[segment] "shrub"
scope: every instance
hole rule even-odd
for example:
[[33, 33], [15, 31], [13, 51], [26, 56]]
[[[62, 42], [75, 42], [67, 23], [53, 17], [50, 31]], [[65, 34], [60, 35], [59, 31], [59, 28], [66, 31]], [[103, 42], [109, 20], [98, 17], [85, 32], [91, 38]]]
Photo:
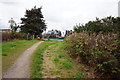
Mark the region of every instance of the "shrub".
[[27, 34], [23, 33], [15, 32], [3, 32], [2, 35], [2, 40], [3, 42], [12, 41], [16, 39], [20, 40], [27, 39]]
[[110, 32], [119, 33], [120, 35], [120, 25], [119, 27], [120, 23], [120, 17], [116, 17], [108, 16], [110, 17], [101, 18], [103, 19], [96, 18], [96, 20], [92, 21], [90, 21], [87, 23], [83, 25], [84, 24], [75, 25], [74, 27], [74, 31], [78, 33], [81, 32], [88, 31], [86, 32], [95, 33], [93, 32], [97, 33], [102, 32], [102, 33], [106, 33]]
[[82, 33], [76, 33], [72, 35], [67, 37], [66, 39], [67, 45], [66, 43], [66, 48], [68, 52], [69, 55], [75, 58], [79, 56], [80, 56], [81, 60], [85, 63], [91, 66], [95, 66], [97, 71], [103, 73], [108, 74], [113, 76], [111, 77], [116, 77], [116, 76], [118, 77], [120, 73], [120, 57], [119, 59], [120, 55], [120, 41], [118, 39], [118, 35], [116, 34], [98, 34], [98, 35], [94, 33], [93, 34], [89, 34], [84, 32]]

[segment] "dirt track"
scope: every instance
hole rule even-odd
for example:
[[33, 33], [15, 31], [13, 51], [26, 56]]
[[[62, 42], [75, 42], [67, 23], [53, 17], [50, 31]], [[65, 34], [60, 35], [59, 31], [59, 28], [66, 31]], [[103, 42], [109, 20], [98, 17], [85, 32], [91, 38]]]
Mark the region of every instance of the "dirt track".
[[43, 42], [42, 41], [40, 42], [39, 42], [35, 44], [23, 52], [23, 53], [14, 63], [4, 74], [3, 72], [3, 78], [29, 78], [30, 76], [29, 77], [30, 65], [30, 58], [32, 54], [39, 44]]

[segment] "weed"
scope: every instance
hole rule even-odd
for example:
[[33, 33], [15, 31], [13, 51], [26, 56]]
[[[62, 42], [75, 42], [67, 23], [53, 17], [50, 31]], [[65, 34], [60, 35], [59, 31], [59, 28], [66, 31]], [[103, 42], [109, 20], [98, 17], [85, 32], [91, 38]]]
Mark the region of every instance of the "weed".
[[62, 61], [60, 61], [61, 66], [62, 64], [61, 68], [66, 69], [72, 69], [74, 65], [73, 64], [72, 62]]
[[54, 62], [58, 62], [59, 60], [58, 56], [57, 58], [56, 56], [54, 59]]
[[102, 73], [103, 74], [108, 75], [112, 75], [109, 77], [119, 77], [120, 69], [120, 57], [119, 59], [120, 53], [120, 42], [118, 36], [120, 35], [112, 33], [104, 34], [101, 33], [97, 34], [96, 33], [90, 34], [86, 32], [82, 32], [80, 33], [73, 34], [67, 37], [66, 39], [67, 45], [66, 43], [66, 48], [68, 52], [67, 52], [71, 57], [75, 58], [79, 56], [80, 56], [80, 60], [87, 64], [87, 65], [96, 67], [96, 69], [97, 71]]
[[2, 54], [2, 56], [7, 56], [7, 54]]
[[60, 74], [61, 71], [51, 71], [49, 72], [53, 75], [57, 75]]
[[82, 72], [78, 72], [75, 74], [75, 78], [82, 78], [84, 75], [84, 73]]
[[59, 54], [58, 57], [60, 58], [64, 58], [65, 56], [65, 54], [61, 53], [63, 54]]

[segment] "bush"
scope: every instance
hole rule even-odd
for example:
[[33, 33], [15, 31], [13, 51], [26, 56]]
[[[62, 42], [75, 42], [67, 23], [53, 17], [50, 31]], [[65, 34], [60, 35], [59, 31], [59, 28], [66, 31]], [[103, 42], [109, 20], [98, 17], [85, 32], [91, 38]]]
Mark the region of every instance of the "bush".
[[86, 31], [90, 33], [95, 33], [93, 32], [97, 33], [102, 32], [102, 33], [106, 33], [110, 32], [119, 33], [120, 35], [120, 25], [119, 27], [120, 23], [120, 17], [116, 17], [108, 16], [110, 17], [101, 18], [103, 19], [96, 18], [96, 20], [94, 21], [90, 21], [87, 23], [83, 25], [84, 24], [75, 25], [74, 27], [74, 31], [77, 32], [77, 33]]
[[85, 33], [76, 33], [72, 35], [67, 37], [66, 39], [67, 45], [66, 44], [67, 50], [69, 55], [75, 58], [79, 56], [80, 56], [81, 60], [85, 63], [91, 66], [93, 66], [97, 68], [95, 69], [99, 72], [111, 75], [111, 77], [117, 77], [115, 76], [119, 77], [120, 71], [120, 42], [118, 39], [118, 35], [116, 34], [98, 34], [98, 35], [94, 33], [93, 34], [89, 34], [84, 32]]
[[15, 32], [9, 32], [11, 33], [7, 32], [3, 32], [2, 35], [2, 42], [4, 42], [16, 40], [20, 40], [27, 39], [27, 34], [23, 33]]

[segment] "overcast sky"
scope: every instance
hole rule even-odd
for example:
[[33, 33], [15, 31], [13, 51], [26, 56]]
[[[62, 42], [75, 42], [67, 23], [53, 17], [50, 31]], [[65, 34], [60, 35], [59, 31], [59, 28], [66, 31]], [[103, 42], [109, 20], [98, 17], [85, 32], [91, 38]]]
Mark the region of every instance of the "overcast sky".
[[15, 23], [19, 23], [21, 22], [20, 19], [22, 17], [24, 17], [26, 9], [30, 9], [34, 7], [36, 5], [37, 7], [41, 7], [42, 5], [42, 11], [45, 21], [46, 19], [47, 26], [47, 30], [54, 29], [63, 30], [61, 31], [73, 29], [73, 26], [79, 23], [83, 24], [91, 20], [95, 20], [96, 17], [101, 18], [103, 18], [107, 16], [112, 16], [117, 17], [118, 15], [118, 1], [120, 0], [0, 0], [0, 28], [9, 28], [9, 25], [8, 21], [12, 18], [11, 17], [17, 22]]

